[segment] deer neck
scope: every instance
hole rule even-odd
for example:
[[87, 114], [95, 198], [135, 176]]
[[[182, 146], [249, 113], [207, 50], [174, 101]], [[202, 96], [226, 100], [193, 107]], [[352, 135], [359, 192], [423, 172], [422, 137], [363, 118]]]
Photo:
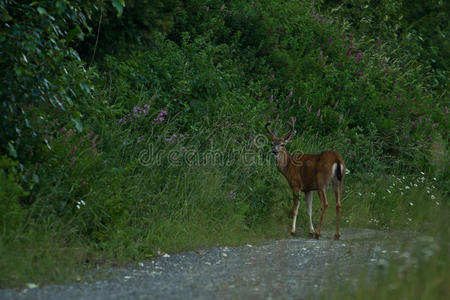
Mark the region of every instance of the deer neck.
[[277, 159], [276, 157], [276, 164], [279, 171], [281, 173], [284, 175], [287, 173], [288, 168], [290, 159], [290, 155], [286, 152], [280, 152], [278, 155]]

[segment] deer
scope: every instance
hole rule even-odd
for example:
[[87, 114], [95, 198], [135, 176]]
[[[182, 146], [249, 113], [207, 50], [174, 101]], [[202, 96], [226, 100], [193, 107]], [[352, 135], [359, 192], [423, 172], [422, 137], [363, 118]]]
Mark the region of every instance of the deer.
[[[267, 121], [265, 127], [271, 139], [272, 151], [274, 155], [278, 171], [285, 177], [293, 193], [293, 200], [291, 234], [295, 236], [296, 228], [296, 223], [299, 205], [300, 192], [305, 193], [306, 211], [309, 218], [309, 225], [310, 233], [314, 239], [319, 239], [321, 232], [325, 212], [328, 206], [326, 194], [326, 190], [328, 186], [332, 185], [334, 192], [336, 203], [336, 231], [334, 237], [335, 241], [340, 239], [340, 215], [342, 187], [346, 169], [344, 161], [340, 153], [331, 150], [323, 152], [319, 154], [298, 154], [290, 155], [286, 149], [286, 144], [292, 141], [296, 132], [294, 128], [295, 119], [291, 118], [290, 122], [286, 122], [290, 128], [289, 132], [280, 138], [277, 136], [276, 131], [271, 131], [269, 127], [271, 123]], [[313, 191], [317, 191], [321, 202], [321, 215], [317, 230], [315, 231], [312, 221], [312, 207]]]

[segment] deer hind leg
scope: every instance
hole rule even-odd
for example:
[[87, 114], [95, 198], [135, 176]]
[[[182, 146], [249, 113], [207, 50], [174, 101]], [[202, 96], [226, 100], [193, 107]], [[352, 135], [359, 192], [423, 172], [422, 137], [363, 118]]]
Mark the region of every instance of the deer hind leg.
[[291, 234], [294, 235], [296, 231], [296, 223], [298, 211], [299, 205], [299, 193], [298, 191], [294, 191], [293, 194], [293, 198], [294, 204], [293, 202], [292, 217], [293, 217], [291, 229]]
[[323, 222], [325, 212], [328, 206], [325, 190], [326, 189], [322, 189], [318, 191], [319, 197], [321, 201], [321, 205], [322, 209], [321, 214], [320, 221], [319, 223], [317, 232], [315, 233], [313, 237], [316, 239], [319, 239]]
[[315, 232], [312, 221], [312, 204], [313, 194], [311, 191], [305, 193], [306, 209], [307, 214], [309, 218], [309, 226], [310, 234], [314, 235], [315, 233]]
[[335, 196], [336, 204], [336, 230], [335, 237], [334, 235], [335, 240], [339, 240], [340, 238], [340, 224], [341, 214], [340, 216], [341, 200], [340, 202], [342, 187], [342, 182], [335, 178], [333, 181], [333, 188]]

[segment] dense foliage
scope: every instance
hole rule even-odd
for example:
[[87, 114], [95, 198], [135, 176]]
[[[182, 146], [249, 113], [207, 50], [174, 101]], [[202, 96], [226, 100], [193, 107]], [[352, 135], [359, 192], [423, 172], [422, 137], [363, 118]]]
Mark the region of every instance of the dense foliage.
[[[296, 116], [298, 136], [291, 148], [309, 152], [332, 148], [340, 151], [354, 174], [426, 174], [445, 196], [449, 194], [447, 149], [449, 136], [448, 101], [448, 2], [440, 1], [411, 5], [402, 0], [388, 1], [291, 1], [150, 0], [144, 1], [100, 0], [16, 1], [0, 0], [1, 114], [0, 177], [1, 253], [29, 245], [41, 250], [51, 239], [61, 247], [88, 249], [79, 256], [98, 255], [118, 259], [151, 256], [160, 248], [177, 250], [211, 243], [215, 234], [231, 238], [238, 232], [257, 232], [284, 221], [287, 189], [273, 166], [262, 134], [265, 121], [272, 118], [282, 132], [284, 120]], [[403, 189], [395, 197], [385, 194], [388, 200], [368, 204], [364, 216], [377, 216], [384, 225], [395, 225], [382, 210], [409, 207]], [[439, 197], [437, 189], [420, 195], [424, 208], [427, 197]], [[0, 278], [0, 285], [15, 281], [14, 276]], [[27, 268], [26, 258], [17, 267]]]

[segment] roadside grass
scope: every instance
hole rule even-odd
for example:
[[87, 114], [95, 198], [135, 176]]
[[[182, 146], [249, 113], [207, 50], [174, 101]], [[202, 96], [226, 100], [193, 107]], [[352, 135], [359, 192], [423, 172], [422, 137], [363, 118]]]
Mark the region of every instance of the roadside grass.
[[[27, 217], [27, 225], [15, 229], [14, 239], [1, 239], [0, 287], [24, 287], [28, 282], [41, 285], [89, 280], [104, 273], [90, 271], [97, 268], [155, 258], [162, 253], [170, 253], [220, 245], [234, 246], [249, 243], [259, 243], [272, 238], [289, 238], [292, 201], [291, 191], [282, 175], [277, 172], [268, 145], [260, 145], [254, 141], [255, 134], [248, 131], [249, 141], [239, 142], [239, 136], [219, 131], [210, 141], [210, 127], [183, 138], [169, 124], [157, 133], [153, 132], [145, 134], [145, 142], [138, 142], [144, 133], [137, 127], [125, 131], [118, 126], [107, 138], [111, 142], [103, 147], [102, 152], [96, 162], [80, 157], [65, 177], [50, 173], [42, 177], [43, 186]], [[367, 174], [352, 170], [345, 178], [342, 205], [342, 227], [374, 228], [383, 230], [398, 229], [427, 231], [433, 228], [435, 219], [446, 202], [444, 196], [440, 194], [437, 181], [427, 174], [407, 175], [389, 175], [382, 172]], [[316, 153], [324, 149], [337, 149], [347, 158], [349, 149], [336, 138], [323, 139], [304, 133], [298, 136], [289, 149], [300, 149], [308, 153]], [[325, 217], [324, 230], [335, 230], [334, 197], [330, 188], [328, 195], [329, 207]], [[307, 219], [302, 200], [297, 223], [299, 234], [307, 233]], [[313, 220], [316, 225], [320, 215], [320, 202], [315, 193], [313, 204]], [[196, 154], [195, 164], [184, 155]], [[48, 209], [58, 212], [46, 217]], [[213, 154], [223, 153], [215, 162]], [[87, 170], [96, 175], [88, 178]], [[85, 180], [86, 184], [81, 187], [79, 183]], [[66, 195], [63, 203], [60, 195]]]
[[340, 285], [330, 281], [330, 287], [325, 290], [321, 296], [322, 299], [447, 299], [450, 291], [450, 275], [449, 243], [450, 239], [449, 230], [449, 208], [445, 207], [431, 219], [428, 220], [433, 226], [414, 241], [412, 250], [402, 252], [400, 256], [383, 263], [375, 271], [369, 272], [365, 266], [345, 283]]

